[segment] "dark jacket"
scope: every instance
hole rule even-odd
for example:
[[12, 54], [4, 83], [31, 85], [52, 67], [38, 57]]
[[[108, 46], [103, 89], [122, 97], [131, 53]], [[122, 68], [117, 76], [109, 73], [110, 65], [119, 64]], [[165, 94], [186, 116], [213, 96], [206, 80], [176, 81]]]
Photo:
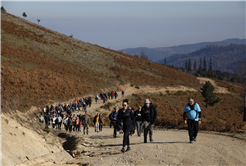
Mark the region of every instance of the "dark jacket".
[[[157, 115], [157, 111], [155, 107], [154, 107], [152, 103], [150, 103], [150, 122], [151, 124], [155, 124], [156, 122]], [[142, 119], [143, 123], [145, 121], [147, 121], [146, 113], [145, 113], [147, 109], [148, 108], [144, 105], [142, 108], [141, 113], [142, 111], [141, 115], [142, 113]]]
[[123, 110], [124, 109], [120, 109], [118, 112], [117, 120], [117, 124], [121, 124], [121, 122], [123, 122], [123, 126], [131, 126], [131, 124], [134, 128], [135, 124], [135, 121], [134, 114], [131, 109], [130, 111], [128, 107], [124, 113]]
[[134, 118], [135, 116], [136, 121], [142, 121], [142, 112], [138, 110], [137, 109], [134, 113]]

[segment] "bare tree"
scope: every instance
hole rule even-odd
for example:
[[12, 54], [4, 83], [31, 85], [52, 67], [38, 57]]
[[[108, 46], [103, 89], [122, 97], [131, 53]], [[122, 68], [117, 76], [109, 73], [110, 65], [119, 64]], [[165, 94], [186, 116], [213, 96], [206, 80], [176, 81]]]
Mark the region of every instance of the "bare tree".
[[149, 60], [148, 55], [146, 55], [142, 50], [140, 57], [141, 58], [147, 60]]

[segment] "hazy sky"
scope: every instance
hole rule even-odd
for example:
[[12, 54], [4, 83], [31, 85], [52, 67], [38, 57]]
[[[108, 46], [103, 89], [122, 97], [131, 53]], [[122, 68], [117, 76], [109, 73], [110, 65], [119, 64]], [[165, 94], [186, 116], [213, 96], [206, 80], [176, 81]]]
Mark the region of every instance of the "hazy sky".
[[2, 1], [1, 4], [9, 13], [22, 18], [22, 13], [26, 12], [27, 16], [27, 20], [37, 23], [37, 18], [41, 20], [40, 25], [67, 35], [73, 34], [74, 38], [87, 42], [116, 50], [120, 50], [125, 48], [142, 47], [148, 47], [150, 48], [171, 46], [185, 44], [191, 44], [199, 42], [211, 41], [218, 41], [230, 38], [245, 38], [245, 1], [240, 1], [236, 2], [232, 1], [222, 2], [201, 2], [195, 1], [179, 2], [170, 2], [166, 1], [156, 2], [124, 2], [108, 1], [100, 2], [76, 1], [72, 2], [64, 1], [57, 1], [53, 2], [41, 1], [37, 2], [33, 1], [14, 2]]

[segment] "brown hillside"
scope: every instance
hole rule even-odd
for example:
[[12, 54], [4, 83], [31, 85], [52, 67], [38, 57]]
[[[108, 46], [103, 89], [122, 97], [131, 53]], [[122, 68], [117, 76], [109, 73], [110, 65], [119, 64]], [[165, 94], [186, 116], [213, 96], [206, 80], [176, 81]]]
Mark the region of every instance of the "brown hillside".
[[[4, 12], [2, 12], [2, 23], [1, 27], [2, 42], [1, 67], [2, 109], [6, 111], [17, 107], [20, 110], [28, 109], [32, 105], [40, 107], [46, 104], [58, 101], [66, 101], [69, 99], [83, 96], [87, 94], [98, 93], [106, 88], [114, 90], [119, 89], [120, 85], [129, 84], [140, 87], [149, 86], [153, 87], [182, 86], [188, 87], [199, 90], [201, 85], [196, 77], [192, 75], [172, 69], [168, 67], [119, 52], [81, 41], [56, 32]], [[243, 85], [230, 83], [224, 81], [214, 80], [218, 86], [226, 87], [233, 94], [217, 94], [222, 99], [220, 103], [206, 109], [204, 105], [202, 96], [197, 92], [192, 92], [164, 95], [157, 94], [144, 96], [140, 95], [133, 96], [133, 106], [141, 105], [145, 97], [151, 99], [159, 111], [157, 125], [163, 125], [175, 127], [182, 127], [182, 111], [188, 96], [193, 95], [201, 106], [204, 113], [203, 124], [201, 128], [205, 130], [226, 131], [235, 131], [244, 128], [241, 119], [243, 104]]]
[[26, 109], [33, 105], [45, 104], [49, 101], [58, 100], [64, 100], [78, 96], [81, 96], [90, 92], [97, 92], [106, 87], [116, 87], [120, 84], [131, 83], [137, 85], [168, 86], [179, 85], [190, 86], [199, 89], [199, 83], [196, 77], [161, 65], [156, 63], [151, 63], [148, 61], [112, 50], [80, 41], [48, 29], [4, 12], [2, 12], [1, 28], [2, 32], [2, 52], [1, 56], [2, 64], [1, 71], [2, 69], [2, 89], [8, 90], [19, 98], [18, 109]]

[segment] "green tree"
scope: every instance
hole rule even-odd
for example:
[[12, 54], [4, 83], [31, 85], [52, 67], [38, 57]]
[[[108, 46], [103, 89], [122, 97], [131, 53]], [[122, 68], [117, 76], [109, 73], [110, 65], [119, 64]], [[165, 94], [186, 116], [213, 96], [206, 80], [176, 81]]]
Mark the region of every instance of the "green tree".
[[24, 11], [22, 15], [24, 19], [24, 17], [27, 17], [26, 13]]
[[204, 86], [199, 89], [201, 89], [201, 93], [205, 100], [204, 101], [206, 104], [206, 109], [208, 105], [212, 106], [217, 103], [222, 99], [218, 98], [220, 97], [216, 98], [216, 94], [214, 93], [213, 92], [215, 88], [214, 87], [209, 81], [207, 81]]
[[146, 55], [142, 50], [140, 57], [141, 58], [147, 60], [149, 60], [148, 55]]
[[1, 12], [2, 11], [6, 12], [5, 8], [2, 6], [1, 8]]
[[202, 69], [202, 61], [200, 57], [199, 71], [199, 75], [201, 73]]
[[196, 70], [196, 58], [194, 61], [194, 70]]
[[166, 56], [164, 59], [164, 65], [166, 65]]
[[204, 69], [203, 69], [206, 73], [207, 69], [206, 56], [205, 58], [204, 56]]
[[191, 59], [189, 59], [188, 66], [188, 72], [192, 71], [191, 70]]

